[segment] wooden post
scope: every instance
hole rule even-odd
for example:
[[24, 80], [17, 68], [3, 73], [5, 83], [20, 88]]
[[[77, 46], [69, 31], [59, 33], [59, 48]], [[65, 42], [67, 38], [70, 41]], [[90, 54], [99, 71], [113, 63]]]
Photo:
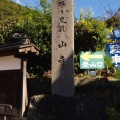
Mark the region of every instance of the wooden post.
[[27, 60], [25, 59], [21, 62], [23, 62], [23, 76], [22, 89], [22, 117], [23, 117], [26, 107], [28, 103], [27, 89], [27, 84], [26, 77], [26, 73], [27, 69], [26, 71], [27, 67]]
[[56, 95], [65, 96], [69, 97], [74, 95], [74, 19], [73, 4], [73, 0], [52, 0], [52, 94]]

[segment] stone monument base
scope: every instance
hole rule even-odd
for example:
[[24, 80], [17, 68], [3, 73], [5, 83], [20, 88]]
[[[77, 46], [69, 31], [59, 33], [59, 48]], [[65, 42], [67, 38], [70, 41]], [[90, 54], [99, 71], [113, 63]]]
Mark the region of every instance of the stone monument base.
[[95, 100], [92, 96], [83, 94], [78, 94], [71, 97], [67, 97], [51, 95], [43, 95], [33, 96], [31, 99], [29, 108], [27, 116], [27, 120], [106, 120], [106, 116], [105, 107], [100, 103]]

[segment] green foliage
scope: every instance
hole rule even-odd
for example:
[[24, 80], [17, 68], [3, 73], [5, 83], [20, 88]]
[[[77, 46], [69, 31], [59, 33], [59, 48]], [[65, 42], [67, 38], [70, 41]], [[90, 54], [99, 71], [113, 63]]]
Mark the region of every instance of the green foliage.
[[[110, 28], [111, 26], [112, 30], [112, 35], [111, 33], [110, 38], [112, 38], [112, 39], [116, 37], [115, 31], [117, 30], [120, 34], [119, 30], [120, 32], [120, 8], [119, 6], [118, 10], [112, 10], [110, 9], [106, 10], [107, 17], [105, 19], [103, 16], [103, 18], [106, 23], [108, 28]], [[110, 8], [110, 7], [109, 6], [109, 8]]]
[[106, 20], [106, 21], [108, 27], [113, 27], [115, 29], [120, 28], [120, 16], [112, 16]]
[[[3, 16], [1, 17], [0, 24], [0, 37], [1, 43], [9, 43], [11, 42], [10, 37], [12, 33], [17, 32], [22, 32], [27, 34], [30, 38], [31, 42], [41, 49], [41, 53], [40, 51], [41, 57], [34, 58], [34, 62], [33, 63], [33, 59], [28, 61], [28, 68], [29, 66], [28, 72], [30, 72], [36, 74], [36, 73], [40, 74], [40, 71], [39, 73], [37, 72], [42, 70], [49, 69], [50, 69], [51, 57], [51, 7], [50, 3], [46, 0], [42, 0], [41, 4], [42, 5], [40, 6], [44, 8], [41, 10], [40, 11], [39, 6], [34, 8], [28, 7], [23, 7], [8, 0], [3, 0], [1, 1], [0, 2], [0, 6], [2, 10], [1, 13]], [[11, 14], [10, 17], [8, 13], [10, 8], [11, 12]], [[9, 6], [8, 7], [7, 10], [5, 6]], [[6, 12], [4, 12], [5, 10], [6, 9]], [[11, 11], [15, 11], [16, 12], [13, 12]], [[12, 5], [12, 9], [11, 7]]]
[[51, 9], [51, 4], [47, 1], [49, 0], [40, 0], [40, 4], [43, 9], [43, 10], [45, 14], [50, 13]]
[[120, 120], [120, 111], [118, 111], [113, 108], [107, 108], [107, 113], [108, 117], [107, 120]]
[[[37, 71], [43, 71], [47, 69], [50, 69], [51, 65], [50, 66], [51, 62], [51, 12], [49, 6], [46, 8], [48, 8], [47, 10], [44, 8], [43, 7], [43, 11], [41, 11], [37, 8], [33, 9], [35, 10], [29, 10], [25, 12], [28, 13], [24, 16], [21, 16], [21, 18], [19, 18], [19, 22], [17, 24], [18, 29], [23, 31], [24, 32], [25, 32], [30, 36], [31, 40], [32, 44], [33, 43], [41, 49], [41, 56], [34, 59], [34, 62], [30, 60], [28, 64], [28, 66], [31, 66], [29, 70], [27, 70], [31, 73], [38, 74], [38, 75], [42, 73]], [[50, 5], [49, 3], [48, 5]], [[44, 7], [44, 4], [43, 6]]]
[[4, 42], [8, 43], [10, 41], [7, 41], [9, 35], [16, 27], [16, 18], [14, 17], [7, 17], [6, 19], [2, 20], [0, 20], [0, 38], [2, 39], [1, 43], [6, 43]]
[[118, 70], [115, 68], [113, 64], [111, 58], [110, 58], [106, 55], [105, 54], [104, 60], [108, 70], [113, 71], [115, 70], [113, 69], [116, 69], [116, 71], [115, 72], [113, 77], [118, 78], [116, 79], [120, 79], [120, 71]]
[[18, 4], [16, 4], [13, 2], [11, 1], [13, 0], [0, 0], [0, 20], [3, 20], [11, 16], [16, 16], [23, 15], [24, 11], [28, 8], [22, 6]]
[[[9, 17], [9, 16], [1, 20], [0, 21], [0, 38], [4, 43], [8, 43], [10, 42], [9, 39], [10, 34], [17, 31], [27, 33], [30, 37], [32, 42], [36, 45], [41, 49], [42, 49], [42, 55], [50, 53], [51, 49], [51, 15], [50, 4], [46, 1], [48, 0], [43, 0], [41, 4], [43, 8], [43, 11], [41, 11], [37, 8], [32, 9], [28, 8], [25, 8], [21, 6], [21, 10], [17, 10], [22, 12], [18, 12], [22, 14], [17, 15], [13, 13], [11, 17]], [[20, 7], [20, 6], [10, 1], [6, 0], [6, 5], [12, 4], [12, 6], [18, 6], [14, 8]], [[12, 8], [10, 9], [13, 10], [17, 11], [16, 9]], [[2, 7], [0, 8], [4, 9], [6, 8]], [[4, 4], [3, 0], [2, 3], [3, 4]], [[9, 11], [10, 7], [9, 9], [6, 11]], [[4, 15], [4, 12], [0, 12], [3, 13]]]
[[83, 9], [80, 9], [80, 20], [89, 20], [93, 17], [94, 13], [92, 10], [92, 8], [87, 9], [87, 8]]
[[108, 69], [114, 69], [114, 66], [112, 62], [112, 59], [105, 54], [104, 59], [106, 66], [107, 64]]
[[[86, 10], [81, 9], [80, 14], [80, 18], [78, 22], [76, 22], [75, 27], [75, 32], [74, 36], [75, 44], [75, 55], [78, 55], [80, 51], [93, 51], [102, 50], [102, 52], [105, 48], [105, 45], [107, 41], [108, 37], [108, 35], [112, 32], [111, 29], [107, 29], [107, 24], [105, 22], [98, 19], [94, 19], [93, 16], [92, 18], [93, 14], [91, 7], [89, 10], [85, 9]], [[75, 66], [78, 62], [79, 61], [75, 61]]]
[[31, 40], [31, 42], [32, 42], [36, 45], [41, 49], [42, 49], [43, 53], [42, 51], [42, 55], [47, 54], [49, 51], [50, 53], [51, 45], [51, 20], [50, 15], [47, 14], [47, 15], [37, 10], [33, 10], [35, 11], [28, 11], [26, 16], [22, 16], [19, 18], [19, 22], [17, 24], [17, 28], [18, 30], [26, 33], [30, 36]]
[[[41, 56], [34, 59], [34, 63], [32, 60], [29, 60], [28, 65], [31, 68], [27, 71], [35, 74], [36, 73], [42, 69], [43, 71], [51, 68], [51, 4], [47, 1], [49, 0], [41, 0], [40, 2], [40, 9], [41, 7], [43, 8], [39, 10], [39, 6], [34, 8], [28, 7], [24, 7], [20, 5], [14, 3], [10, 0], [1, 0], [0, 3], [0, 11], [1, 9], [0, 16], [0, 44], [3, 43], [7, 43], [11, 42], [9, 38], [10, 38], [10, 35], [14, 32], [23, 32], [27, 34], [30, 36], [31, 42], [35, 44], [37, 46], [42, 50], [41, 55]], [[79, 71], [79, 61], [78, 57], [79, 51], [94, 51], [103, 49], [107, 39], [108, 34], [111, 32], [111, 29], [106, 29], [107, 26], [105, 22], [101, 21], [98, 19], [94, 19], [92, 9], [90, 8], [89, 10], [85, 10], [81, 9], [80, 14], [80, 18], [76, 24], [75, 25], [75, 32], [74, 36], [75, 44], [75, 72]]]
[[105, 17], [106, 24], [107, 22], [107, 27], [113, 27], [115, 31], [115, 29], [120, 29], [120, 8], [119, 6], [118, 10], [114, 11], [116, 10], [110, 10], [112, 9], [106, 10], [106, 13], [108, 17], [106, 19]]
[[74, 65], [74, 69], [75, 73], [78, 73], [80, 68], [79, 59], [79, 55], [74, 55], [74, 60], [75, 64]]
[[111, 31], [108, 29], [105, 28], [107, 27], [105, 22], [103, 21], [98, 20], [100, 19], [96, 19], [92, 18], [92, 13], [91, 8], [90, 10], [86, 12], [86, 10], [80, 10], [82, 11], [80, 15], [81, 15], [79, 20], [75, 25], [75, 53], [77, 54], [81, 51], [91, 51], [102, 50], [104, 47], [107, 40], [108, 35]]
[[115, 78], [120, 79], [120, 70], [116, 70], [115, 74], [114, 75]]

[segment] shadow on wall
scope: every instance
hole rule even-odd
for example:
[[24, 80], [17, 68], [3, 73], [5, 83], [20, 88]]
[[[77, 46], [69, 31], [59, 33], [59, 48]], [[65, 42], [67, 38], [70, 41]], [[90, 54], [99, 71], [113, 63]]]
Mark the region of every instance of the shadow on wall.
[[59, 94], [61, 96], [68, 96], [66, 97], [73, 96], [74, 94], [74, 54], [73, 54], [74, 52], [72, 51], [68, 53], [63, 53], [66, 54], [70, 54], [65, 56], [68, 56], [68, 58], [64, 58], [64, 55], [59, 61], [59, 59], [58, 57], [58, 61], [57, 65], [59, 66], [55, 66], [56, 64], [55, 65], [53, 60], [52, 68], [52, 83], [51, 81], [52, 85], [51, 90], [52, 90], [52, 94], [57, 95]]
[[34, 95], [47, 94], [51, 94], [51, 79], [46, 77], [43, 77], [39, 78], [27, 78], [27, 84], [28, 88], [27, 86], [28, 90], [28, 97], [30, 103], [30, 98], [34, 96]]
[[[76, 83], [75, 89], [76, 91], [74, 92], [78, 93], [82, 93], [91, 95], [95, 97], [95, 99], [96, 99], [105, 104], [107, 108], [108, 107], [114, 107], [116, 109], [120, 110], [120, 82], [119, 80], [115, 81], [111, 80], [107, 78], [94, 78], [90, 77], [92, 78], [85, 78], [79, 81], [82, 81], [80, 82], [77, 84]], [[85, 83], [87, 80], [88, 82], [88, 80], [90, 81], [87, 83]], [[89, 79], [94, 79], [93, 81], [92, 81]], [[84, 82], [85, 84], [83, 84]]]

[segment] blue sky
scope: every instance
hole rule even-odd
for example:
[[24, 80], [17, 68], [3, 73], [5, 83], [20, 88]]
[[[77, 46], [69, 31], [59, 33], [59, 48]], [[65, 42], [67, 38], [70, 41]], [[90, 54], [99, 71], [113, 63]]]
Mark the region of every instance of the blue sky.
[[[117, 10], [120, 6], [120, 0], [74, 0], [75, 4], [75, 7], [74, 12], [76, 17], [79, 18], [80, 8], [86, 9], [85, 8], [89, 9], [91, 7], [94, 13], [94, 17], [95, 17], [102, 16], [100, 15], [107, 16], [103, 13], [105, 13], [104, 7], [108, 10], [109, 10], [108, 3], [110, 7], [112, 10]], [[24, 6], [26, 5], [26, 3], [31, 6], [35, 6], [37, 2], [38, 4], [40, 0], [13, 0], [13, 1], [18, 3]]]

